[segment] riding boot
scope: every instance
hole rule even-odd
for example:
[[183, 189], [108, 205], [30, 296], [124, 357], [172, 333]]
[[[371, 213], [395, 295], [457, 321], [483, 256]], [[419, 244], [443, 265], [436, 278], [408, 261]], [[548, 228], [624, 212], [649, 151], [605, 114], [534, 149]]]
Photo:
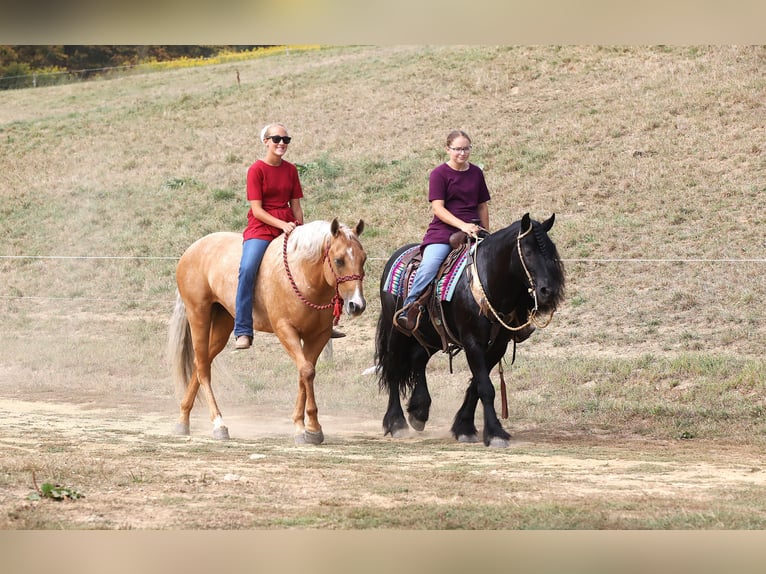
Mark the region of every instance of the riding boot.
[[401, 309], [395, 314], [394, 323], [401, 331], [408, 335], [409, 335], [418, 328], [423, 308], [419, 301], [414, 301]]
[[335, 339], [342, 338], [346, 336], [346, 334], [334, 328], [332, 330], [331, 339]]

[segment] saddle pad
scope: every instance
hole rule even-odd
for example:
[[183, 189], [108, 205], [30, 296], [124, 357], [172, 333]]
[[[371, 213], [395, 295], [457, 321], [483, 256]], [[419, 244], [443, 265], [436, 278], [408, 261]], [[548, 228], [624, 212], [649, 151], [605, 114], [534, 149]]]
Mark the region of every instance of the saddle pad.
[[436, 293], [442, 301], [451, 301], [457, 283], [460, 276], [468, 262], [468, 250], [465, 250], [452, 266], [438, 281], [436, 285]]
[[[405, 292], [404, 286], [406, 271], [409, 263], [415, 253], [419, 250], [419, 246], [415, 246], [403, 252], [392, 265], [384, 283], [383, 287], [385, 291], [396, 296], [404, 296]], [[456, 284], [468, 261], [468, 252], [466, 251], [458, 258], [453, 266], [437, 281], [436, 288], [436, 292], [442, 301], [450, 301], [453, 295]], [[408, 292], [416, 273], [412, 273], [409, 279]]]
[[390, 268], [389, 273], [384, 283], [383, 287], [385, 291], [396, 296], [403, 296], [405, 290], [403, 284], [406, 271], [409, 262], [415, 253], [419, 250], [419, 246], [416, 245], [404, 251], [394, 262]]

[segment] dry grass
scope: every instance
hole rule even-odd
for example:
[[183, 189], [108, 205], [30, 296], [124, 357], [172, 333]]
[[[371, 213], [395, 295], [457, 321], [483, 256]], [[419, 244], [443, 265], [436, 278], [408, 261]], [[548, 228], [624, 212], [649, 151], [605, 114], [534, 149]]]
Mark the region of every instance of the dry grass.
[[[643, 505], [612, 490], [585, 515], [566, 471], [552, 482], [567, 485], [560, 498], [510, 509], [507, 498], [466, 503], [448, 494], [451, 484], [482, 479], [468, 471], [438, 473], [444, 481], [428, 494], [413, 487], [423, 467], [408, 475], [412, 491], [385, 490], [384, 465], [399, 464], [403, 453], [438, 446], [426, 465], [455, 450], [444, 435], [469, 378], [461, 355], [451, 376], [445, 358], [437, 358], [428, 370], [435, 399], [431, 435], [400, 447], [377, 441], [385, 400], [362, 370], [371, 364], [378, 307], [377, 282], [385, 258], [402, 242], [418, 240], [430, 215], [425, 200], [428, 171], [444, 158], [442, 142], [450, 128], [463, 128], [474, 137], [474, 162], [483, 165], [492, 194], [492, 226], [506, 225], [528, 211], [538, 219], [557, 213], [552, 235], [568, 268], [568, 300], [551, 325], [524, 344], [510, 373], [511, 431], [525, 446], [513, 455], [587, 457], [595, 442], [606, 444], [603, 459], [632, 458], [631, 440], [660, 457], [648, 444], [662, 440], [688, 453], [687, 462], [704, 464], [712, 444], [741, 445], [745, 459], [763, 448], [766, 431], [764, 396], [766, 164], [763, 148], [766, 50], [762, 47], [527, 47], [391, 46], [294, 51], [244, 62], [161, 72], [34, 90], [0, 92], [0, 255], [127, 256], [137, 259], [0, 259], [3, 363], [0, 367], [0, 398], [144, 411], [166, 426], [131, 458], [134, 475], [174, 481], [174, 454], [190, 445], [163, 439], [176, 411], [163, 356], [164, 333], [174, 294], [174, 261], [193, 240], [210, 231], [242, 229], [245, 220], [244, 173], [260, 152], [256, 135], [266, 121], [285, 121], [295, 138], [288, 158], [300, 165], [306, 195], [304, 210], [308, 219], [366, 220], [369, 311], [357, 321], [343, 321], [348, 337], [335, 343], [335, 362], [320, 364], [318, 399], [330, 441], [335, 429], [339, 460], [317, 463], [328, 478], [353, 454], [376, 448], [383, 467], [368, 467], [373, 479], [364, 510], [330, 496], [314, 513], [304, 514], [300, 494], [285, 492], [284, 506], [256, 523], [223, 511], [214, 527], [265, 526], [405, 527], [445, 525], [471, 527], [762, 527], [763, 520], [742, 510], [764, 492], [761, 483], [741, 489], [706, 515], [716, 497], [694, 493], [671, 508], [672, 488]], [[221, 407], [239, 426], [243, 444], [201, 446], [200, 460], [228, 456], [233, 450], [289, 441], [288, 418], [295, 391], [293, 368], [273, 337], [264, 334], [253, 354], [223, 354], [216, 386]], [[119, 510], [96, 527], [174, 527], [166, 515], [187, 499], [154, 506], [158, 522], [130, 522]], [[28, 470], [49, 464], [41, 459], [8, 463], [3, 480], [16, 493], [26, 489]], [[33, 509], [0, 523], [6, 527], [43, 528], [60, 525]], [[135, 483], [122, 468], [101, 478], [133, 503]], [[398, 501], [409, 510], [394, 521], [376, 508]], [[539, 472], [527, 483], [519, 476], [504, 477], [532, 498]], [[274, 468], [304, 464], [293, 449], [285, 450]], [[150, 454], [169, 466], [155, 472], [140, 462]], [[197, 407], [194, 432], [207, 432], [203, 407]], [[198, 494], [206, 488], [201, 474], [187, 477]], [[91, 493], [99, 479], [81, 462]], [[23, 430], [13, 425], [4, 437], [11, 445]], [[253, 414], [270, 422], [254, 428], [245, 426]], [[75, 471], [59, 464], [54, 472], [64, 480]], [[61, 527], [83, 526], [75, 516], [60, 522]]]

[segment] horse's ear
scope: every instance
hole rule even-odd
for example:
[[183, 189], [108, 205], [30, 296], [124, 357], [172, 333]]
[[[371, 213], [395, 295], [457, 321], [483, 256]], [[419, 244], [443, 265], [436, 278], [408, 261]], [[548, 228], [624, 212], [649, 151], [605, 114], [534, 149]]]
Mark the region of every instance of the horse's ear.
[[529, 213], [527, 213], [529, 212], [525, 213], [521, 220], [521, 233], [524, 233], [530, 229], [531, 225], [531, 219]]
[[339, 229], [339, 223], [337, 218], [334, 218], [331, 223], [331, 233], [333, 237], [337, 236]]
[[549, 218], [542, 223], [542, 227], [546, 232], [547, 233], [552, 227], [555, 221], [555, 213], [553, 213], [550, 218]]
[[361, 236], [365, 226], [364, 221], [360, 219], [355, 228], [355, 232], [357, 236]]

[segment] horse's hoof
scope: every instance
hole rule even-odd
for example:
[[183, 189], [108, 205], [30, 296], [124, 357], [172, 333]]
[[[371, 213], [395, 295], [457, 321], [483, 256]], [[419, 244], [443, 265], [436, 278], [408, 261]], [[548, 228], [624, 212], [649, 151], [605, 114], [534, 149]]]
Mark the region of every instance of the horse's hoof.
[[475, 443], [479, 442], [478, 436], [474, 434], [475, 435], [460, 435], [457, 437], [457, 441], [463, 443]]
[[188, 436], [190, 433], [190, 428], [189, 424], [180, 423], [180, 422], [175, 424], [174, 430], [174, 434], [179, 435]]
[[510, 446], [510, 440], [499, 437], [491, 437], [490, 441], [488, 446], [492, 448], [506, 448]]
[[426, 421], [422, 421], [414, 417], [410, 414], [408, 418], [409, 423], [413, 429], [420, 432], [424, 430]]
[[304, 431], [304, 437], [307, 444], [317, 445], [322, 444], [324, 440], [324, 436], [321, 428], [318, 432], [314, 432], [307, 430]]
[[318, 432], [314, 432], [307, 430], [305, 430], [299, 434], [294, 434], [294, 443], [297, 445], [303, 445], [308, 444], [317, 445], [322, 444], [324, 440], [324, 436], [321, 428]]
[[227, 440], [230, 438], [227, 426], [221, 426], [213, 429], [213, 438], [220, 440]]

